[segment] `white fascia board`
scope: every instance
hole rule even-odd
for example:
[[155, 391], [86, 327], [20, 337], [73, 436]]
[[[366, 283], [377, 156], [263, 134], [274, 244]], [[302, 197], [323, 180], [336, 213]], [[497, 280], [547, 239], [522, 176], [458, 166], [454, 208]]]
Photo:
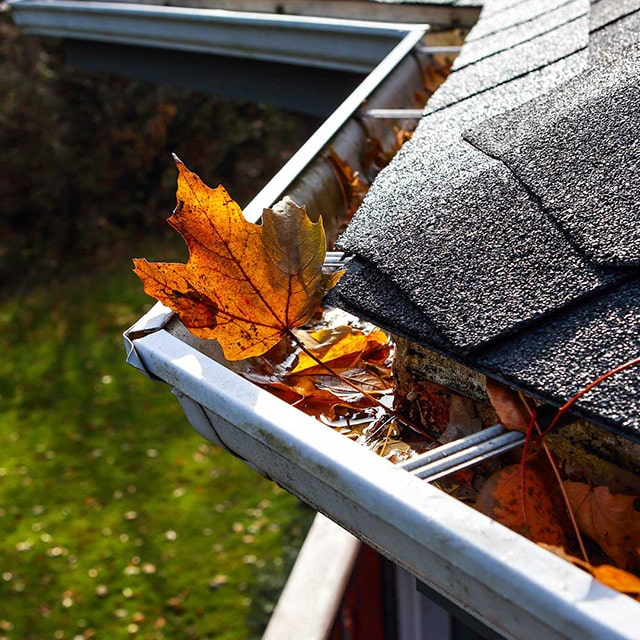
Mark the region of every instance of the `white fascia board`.
[[378, 550], [458, 606], [508, 638], [529, 639], [637, 639], [640, 611], [638, 603], [602, 585], [584, 572], [400, 468], [379, 457], [251, 383], [190, 346], [164, 328], [134, 340], [137, 355], [148, 373], [166, 382], [200, 408], [203, 421], [196, 426], [202, 435], [250, 462], [253, 466]]
[[334, 522], [317, 513], [305, 540], [261, 640], [281, 640], [285, 638], [303, 638], [307, 640], [326, 640], [329, 636], [351, 577], [361, 546], [359, 541]]
[[14, 22], [27, 34], [39, 35], [173, 49], [362, 73], [370, 72], [410, 30], [425, 29], [425, 25], [370, 22], [358, 20], [293, 16], [233, 11], [111, 2], [84, 2], [69, 0], [9, 0]]

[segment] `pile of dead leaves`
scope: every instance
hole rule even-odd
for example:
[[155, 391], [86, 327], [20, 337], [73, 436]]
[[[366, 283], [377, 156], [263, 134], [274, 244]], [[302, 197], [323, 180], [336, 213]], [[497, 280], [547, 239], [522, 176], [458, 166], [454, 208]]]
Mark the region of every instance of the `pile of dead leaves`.
[[[173, 310], [189, 330], [198, 337], [218, 340], [228, 361], [245, 360], [248, 366], [239, 369], [245, 376], [301, 409], [385, 455], [406, 456], [410, 451], [395, 439], [400, 429], [396, 420], [389, 417], [392, 386], [390, 366], [394, 348], [385, 333], [354, 318], [318, 316], [321, 298], [339, 279], [341, 272], [325, 273], [323, 267], [326, 251], [322, 222], [311, 223], [303, 207], [286, 198], [272, 209], [265, 209], [261, 225], [248, 222], [237, 205], [222, 187], [211, 189], [177, 159], [178, 172], [177, 206], [168, 222], [185, 238], [190, 254], [186, 264], [150, 263], [143, 259], [134, 259], [135, 271], [142, 281], [146, 292]], [[313, 329], [301, 328], [315, 317]]]
[[[406, 428], [392, 413], [393, 399], [393, 380], [391, 368], [395, 346], [387, 334], [378, 328], [338, 309], [320, 310], [311, 327], [295, 330], [296, 340], [284, 340], [273, 350], [261, 357], [249, 359], [239, 371], [243, 376], [342, 434], [369, 448], [378, 454], [397, 463], [413, 454], [413, 448], [399, 437]], [[372, 398], [378, 399], [378, 403], [372, 404]]]
[[[605, 486], [592, 487], [586, 483], [565, 481], [559, 486], [546, 458], [538, 454], [524, 466], [520, 464], [508, 466], [494, 473], [483, 485], [476, 503], [477, 508], [494, 519], [590, 573], [601, 582], [640, 601], [640, 579], [637, 574], [640, 569], [640, 516], [638, 497], [614, 494]], [[568, 516], [569, 511], [574, 516], [579, 536], [585, 537], [585, 555], [581, 552], [574, 529]], [[563, 493], [567, 498], [568, 504], [563, 501]]]
[[[501, 523], [592, 574], [597, 580], [640, 601], [640, 497], [632, 495], [614, 494], [607, 486], [593, 486], [586, 482], [563, 478], [560, 465], [545, 444], [540, 427], [534, 454], [523, 459], [521, 463], [507, 466], [494, 473], [483, 485], [476, 502], [476, 508]], [[488, 394], [503, 424], [510, 428], [531, 433], [536, 425], [535, 414], [530, 414], [523, 399], [500, 384], [489, 381], [487, 388]]]

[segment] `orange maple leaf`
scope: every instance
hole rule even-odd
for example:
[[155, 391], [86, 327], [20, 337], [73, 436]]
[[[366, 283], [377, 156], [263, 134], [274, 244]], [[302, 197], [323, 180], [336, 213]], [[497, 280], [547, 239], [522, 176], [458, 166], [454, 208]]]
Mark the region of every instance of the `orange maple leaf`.
[[145, 292], [176, 312], [185, 326], [197, 337], [218, 340], [228, 360], [237, 360], [263, 354], [280, 341], [282, 337], [311, 318], [325, 293], [337, 282], [342, 273], [324, 274], [322, 268], [326, 251], [326, 241], [322, 221], [312, 223], [304, 209], [287, 198], [270, 209], [264, 209], [262, 224], [254, 224], [245, 219], [240, 208], [222, 186], [212, 189], [206, 185], [179, 160], [175, 157], [178, 173], [177, 206], [168, 221], [184, 238], [190, 253], [187, 263], [150, 263], [143, 259], [134, 260], [135, 272], [143, 282]]
[[636, 509], [637, 497], [633, 495], [613, 494], [607, 486], [592, 487], [584, 483], [565, 481], [564, 487], [579, 527], [584, 534], [599, 544], [605, 553], [622, 569], [640, 569], [640, 513]]

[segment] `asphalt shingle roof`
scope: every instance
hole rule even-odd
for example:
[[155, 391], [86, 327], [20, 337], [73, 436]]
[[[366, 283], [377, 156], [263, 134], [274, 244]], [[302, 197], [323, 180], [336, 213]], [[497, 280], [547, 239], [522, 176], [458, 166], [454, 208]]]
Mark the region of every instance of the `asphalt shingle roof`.
[[[589, 60], [592, 65], [604, 64], [610, 59], [617, 57], [619, 51], [637, 42], [640, 31], [640, 0], [628, 1], [620, 0], [620, 6], [616, 5], [617, 12], [603, 12], [598, 16], [591, 15], [590, 27], [591, 31], [589, 41]], [[630, 13], [622, 13], [621, 10], [624, 6]], [[631, 13], [631, 5], [636, 5]]]
[[640, 192], [640, 93], [636, 88], [640, 83], [640, 40], [624, 50], [624, 54], [607, 64], [588, 70], [550, 95], [530, 102], [516, 110], [483, 123], [463, 136], [485, 153], [502, 161], [538, 200], [539, 204], [594, 264], [617, 266], [640, 265], [640, 220], [637, 196]]
[[614, 22], [615, 21], [632, 14], [640, 9], [640, 0], [618, 0], [614, 1], [608, 0], [599, 0], [592, 3], [590, 11], [590, 29], [592, 32]]
[[[453, 70], [458, 70], [488, 57], [507, 50], [555, 30], [559, 26], [586, 15], [588, 7], [583, 0], [570, 0], [553, 8], [523, 23], [503, 26], [499, 29], [482, 36], [477, 36], [471, 40], [467, 39], [462, 51], [454, 61]], [[497, 16], [492, 22], [496, 21], [496, 28], [502, 25]]]
[[[403, 335], [558, 406], [596, 377], [640, 353], [640, 91], [639, 0], [601, 0], [591, 8], [587, 0], [495, 2], [487, 1], [479, 22], [468, 38], [471, 53], [462, 53], [455, 70], [430, 101], [414, 137], [378, 177], [338, 245], [356, 257], [333, 294], [333, 301]], [[640, 372], [635, 369], [615, 377], [583, 398], [577, 405], [577, 412], [610, 429], [640, 442]]]
[[[479, 40], [498, 34], [502, 37], [507, 29], [513, 31], [518, 28], [524, 35], [535, 28], [537, 21], [550, 15], [554, 15], [563, 6], [575, 3], [565, 0], [523, 0], [519, 2], [502, 3], [502, 7], [498, 8], [497, 4], [493, 2], [484, 2], [483, 18], [488, 15], [492, 18], [480, 20], [466, 39], [466, 43], [474, 43]], [[556, 27], [566, 20], [556, 18], [556, 24], [551, 26]], [[584, 0], [578, 4], [585, 5]]]
[[570, 55], [587, 46], [588, 42], [587, 18], [584, 13], [555, 29], [491, 56], [482, 58], [474, 64], [469, 64], [453, 73], [427, 104], [427, 113], [431, 113], [482, 92], [491, 90], [500, 85], [532, 72]]

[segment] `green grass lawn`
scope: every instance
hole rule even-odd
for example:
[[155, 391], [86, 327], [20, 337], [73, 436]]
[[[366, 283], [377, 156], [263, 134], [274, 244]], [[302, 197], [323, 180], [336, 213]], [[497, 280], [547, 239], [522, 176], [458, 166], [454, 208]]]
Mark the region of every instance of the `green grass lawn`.
[[0, 639], [162, 638], [235, 640], [259, 637], [313, 513], [272, 483], [262, 479], [230, 455], [207, 443], [191, 429], [167, 386], [149, 380], [125, 364], [120, 333], [153, 303], [144, 295], [128, 260], [121, 260], [106, 272], [78, 277], [74, 282], [43, 286], [26, 297], [0, 302]]

